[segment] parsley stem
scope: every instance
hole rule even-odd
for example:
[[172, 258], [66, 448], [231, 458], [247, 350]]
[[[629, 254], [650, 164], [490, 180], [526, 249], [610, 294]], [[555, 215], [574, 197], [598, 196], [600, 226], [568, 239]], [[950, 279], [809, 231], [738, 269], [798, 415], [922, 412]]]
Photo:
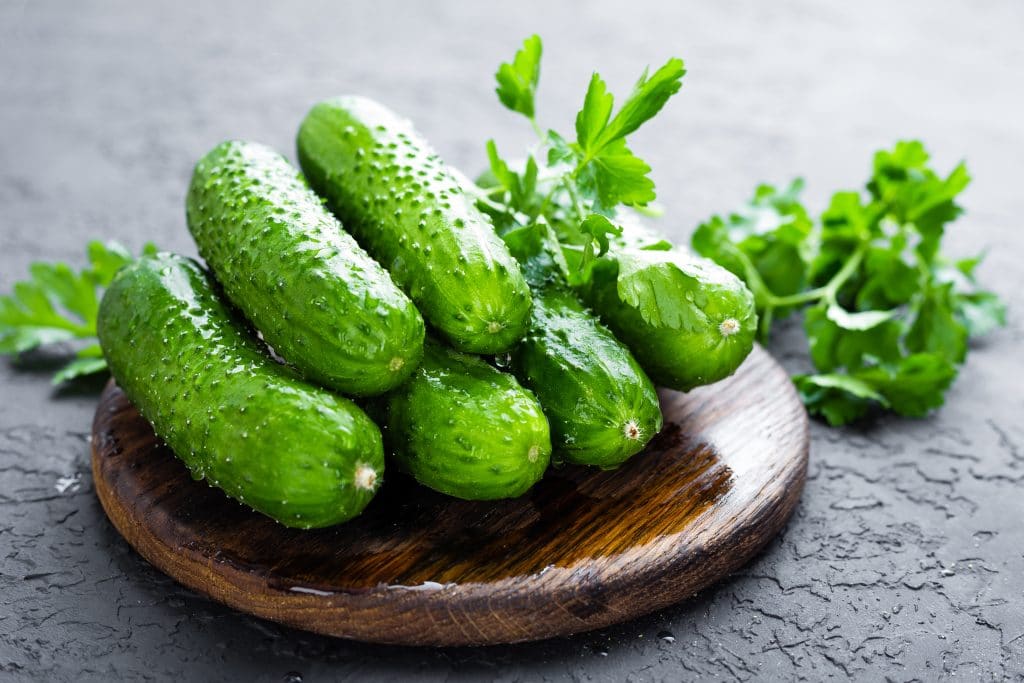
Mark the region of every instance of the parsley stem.
[[759, 335], [760, 339], [763, 343], [767, 343], [769, 339], [769, 333], [773, 319], [774, 308], [771, 306], [767, 306], [762, 312], [759, 323]]
[[827, 286], [820, 287], [786, 296], [777, 296], [769, 291], [764, 293], [764, 297], [769, 307], [788, 307], [819, 300], [825, 296], [827, 291]]
[[866, 241], [861, 243], [857, 249], [843, 266], [831, 279], [824, 287], [823, 296], [828, 303], [833, 304], [837, 303], [837, 295], [841, 287], [855, 274], [861, 263], [870, 244]]
[[777, 308], [824, 300], [831, 304], [837, 303], [836, 298], [841, 287], [855, 274], [861, 263], [869, 245], [865, 242], [859, 246], [838, 272], [823, 286], [786, 296], [777, 296], [767, 287], [758, 275], [756, 288], [768, 307]]
[[533, 130], [538, 137], [542, 140], [545, 138], [545, 134], [537, 122], [536, 117], [534, 116], [529, 117], [529, 121]]
[[582, 221], [584, 217], [584, 209], [582, 203], [574, 186], [574, 183], [568, 179], [563, 179], [563, 183], [573, 202], [574, 208], [577, 214], [578, 220]]

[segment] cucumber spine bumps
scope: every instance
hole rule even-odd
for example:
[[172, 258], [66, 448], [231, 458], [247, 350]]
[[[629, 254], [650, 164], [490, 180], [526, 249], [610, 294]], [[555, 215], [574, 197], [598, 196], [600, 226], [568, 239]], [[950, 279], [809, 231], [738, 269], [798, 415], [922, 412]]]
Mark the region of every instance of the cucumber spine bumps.
[[98, 336], [114, 378], [158, 434], [186, 464], [195, 479], [204, 478], [234, 498], [288, 526], [305, 528], [329, 526], [354, 517], [366, 506], [381, 483], [384, 463], [381, 436], [377, 427], [356, 404], [299, 379], [291, 369], [272, 360], [249, 333], [243, 321], [217, 297], [210, 279], [194, 261], [169, 254], [141, 258], [121, 270], [105, 293], [99, 309]]
[[614, 468], [640, 451], [661, 429], [663, 419], [656, 390], [627, 347], [589, 312], [565, 283], [557, 265], [558, 245], [546, 224], [539, 223], [505, 235], [512, 253], [521, 262], [533, 295], [534, 309], [528, 334], [510, 353], [511, 370], [524, 385], [535, 393], [550, 423], [555, 461]]
[[490, 219], [475, 206], [473, 197], [466, 189], [472, 184], [444, 164], [408, 122], [373, 100], [355, 96], [334, 98], [316, 104], [302, 121], [297, 140], [299, 162], [311, 186], [319, 193], [357, 239], [390, 272], [395, 282], [409, 294], [429, 323], [457, 350], [485, 354], [504, 352], [526, 333], [531, 303], [529, 290], [516, 262], [496, 234]]
[[427, 487], [459, 498], [480, 500], [516, 497], [522, 494], [541, 478], [550, 461], [551, 445], [548, 423], [536, 398], [510, 375], [497, 370], [478, 358], [446, 348], [428, 339], [422, 364], [403, 386], [377, 401], [371, 409], [381, 424], [388, 453], [397, 465]]
[[422, 318], [410, 299], [397, 288], [387, 273], [349, 236], [283, 156], [261, 144], [229, 140], [217, 146], [196, 164], [186, 202], [188, 224], [202, 255], [223, 287], [225, 294], [249, 319], [276, 351], [312, 380], [347, 394], [370, 395], [382, 393], [404, 382], [420, 361], [425, 330]]
[[627, 249], [618, 252], [630, 259], [634, 267], [659, 269], [663, 277], [658, 295], [685, 309], [687, 322], [678, 326], [648, 321], [637, 308], [623, 301], [618, 293], [619, 262], [612, 258], [602, 258], [595, 263], [591, 280], [579, 290], [583, 299], [630, 349], [650, 378], [658, 385], [683, 391], [714, 382], [733, 374], [752, 350], [757, 327], [757, 318], [753, 296], [748, 288], [732, 273], [712, 262], [674, 248], [667, 250]]

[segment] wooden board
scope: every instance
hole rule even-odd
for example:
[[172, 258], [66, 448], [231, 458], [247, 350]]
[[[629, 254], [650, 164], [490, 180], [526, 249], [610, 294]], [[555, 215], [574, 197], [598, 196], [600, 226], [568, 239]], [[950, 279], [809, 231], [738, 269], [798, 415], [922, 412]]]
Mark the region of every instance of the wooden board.
[[779, 531], [798, 501], [806, 473], [808, 430], [806, 414], [784, 371], [758, 347], [733, 378], [687, 393], [661, 391], [666, 427], [644, 451], [616, 471], [604, 472], [578, 467], [555, 469], [521, 499], [497, 502], [465, 502], [434, 493], [399, 475], [392, 475], [362, 517], [328, 530], [292, 531], [244, 507], [191, 476], [112, 382], [104, 390], [94, 419], [92, 460], [96, 492], [115, 527], [148, 561], [188, 587], [245, 612], [312, 631], [373, 642], [442, 645], [507, 643], [574, 633], [623, 621], [685, 599], [743, 565]]

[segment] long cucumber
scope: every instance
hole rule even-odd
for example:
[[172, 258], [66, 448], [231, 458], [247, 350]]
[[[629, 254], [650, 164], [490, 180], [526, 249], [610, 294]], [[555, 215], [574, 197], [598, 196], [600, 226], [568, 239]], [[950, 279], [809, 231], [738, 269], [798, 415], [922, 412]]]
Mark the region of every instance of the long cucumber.
[[[674, 248], [669, 250], [623, 249], [617, 258], [603, 258], [594, 266], [592, 279], [579, 290], [583, 299], [630, 349], [650, 378], [658, 385], [684, 391], [720, 380], [734, 373], [752, 350], [757, 328], [757, 319], [753, 296], [741, 280], [725, 269], [710, 261]], [[659, 270], [661, 288], [651, 303], [666, 302], [685, 311], [685, 323], [677, 325], [647, 319], [638, 308], [622, 300], [618, 286], [619, 279], [622, 275], [621, 259], [629, 259], [632, 268], [650, 268]]]
[[559, 250], [553, 235], [544, 223], [506, 233], [505, 239], [514, 255], [520, 260], [533, 293], [534, 311], [528, 334], [511, 353], [511, 369], [524, 385], [536, 394], [551, 425], [555, 460], [612, 469], [642, 450], [646, 443], [662, 428], [662, 416], [656, 390], [627, 347], [589, 312], [565, 283], [558, 264]]
[[531, 303], [529, 290], [515, 260], [495, 233], [490, 219], [476, 207], [466, 180], [446, 166], [408, 122], [374, 101], [360, 97], [340, 97], [315, 104], [302, 123], [297, 140], [299, 162], [308, 180], [364, 247], [389, 270], [396, 283], [410, 295], [427, 321], [458, 350], [475, 353], [505, 352], [526, 333]]
[[376, 425], [355, 404], [300, 379], [291, 369], [274, 361], [257, 343], [242, 320], [218, 298], [211, 280], [195, 261], [169, 254], [141, 258], [121, 270], [105, 293], [99, 309], [98, 336], [114, 378], [158, 434], [184, 462], [196, 479], [204, 479], [230, 496], [288, 526], [305, 528], [329, 526], [352, 518], [366, 506], [381, 483], [384, 463], [381, 435]]
[[310, 379], [341, 392], [356, 395], [377, 395], [397, 386], [408, 377], [419, 363], [426, 328], [415, 306], [323, 206], [292, 165], [278, 153], [259, 143], [231, 141], [218, 145], [197, 163], [187, 197], [187, 221], [201, 253], [223, 287], [226, 295], [246, 315], [274, 349]]

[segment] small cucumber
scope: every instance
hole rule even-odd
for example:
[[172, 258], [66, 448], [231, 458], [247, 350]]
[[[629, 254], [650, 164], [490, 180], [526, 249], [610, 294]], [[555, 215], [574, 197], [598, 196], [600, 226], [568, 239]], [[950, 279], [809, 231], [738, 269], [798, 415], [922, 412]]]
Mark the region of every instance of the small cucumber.
[[533, 322], [527, 336], [513, 351], [511, 356], [512, 370], [524, 385], [536, 394], [551, 425], [555, 460], [612, 469], [640, 451], [662, 427], [662, 416], [655, 388], [626, 347], [587, 311], [574, 294], [557, 286], [533, 290], [534, 305]]
[[480, 500], [516, 497], [525, 492], [541, 477], [549, 464], [551, 449], [549, 427], [538, 401], [510, 375], [501, 372], [475, 357], [444, 348], [428, 339], [422, 365], [403, 386], [381, 399], [382, 424], [386, 448], [397, 465], [427, 487], [458, 498]]
[[627, 250], [623, 252], [667, 274], [656, 296], [687, 308], [691, 323], [682, 327], [651, 323], [643, 317], [638, 309], [622, 301], [617, 290], [618, 262], [604, 257], [596, 263], [590, 283], [579, 290], [583, 299], [630, 349], [650, 378], [658, 385], [685, 391], [700, 385], [709, 384], [733, 374], [752, 349], [757, 327], [757, 320], [753, 297], [743, 282], [728, 271], [714, 263], [678, 250]]
[[495, 233], [491, 221], [474, 205], [474, 197], [465, 189], [473, 184], [446, 166], [408, 122], [374, 101], [359, 97], [341, 97], [317, 103], [302, 122], [297, 141], [299, 162], [309, 182], [365, 248], [389, 270], [394, 280], [416, 303], [426, 320], [458, 350], [474, 353], [497, 353], [506, 351], [526, 333], [531, 303], [529, 290], [515, 260]]
[[355, 404], [298, 378], [291, 369], [272, 360], [250, 334], [243, 321], [216, 296], [212, 282], [196, 262], [173, 254], [143, 257], [121, 270], [105, 293], [99, 310], [98, 335], [114, 378], [158, 434], [184, 462], [196, 479], [204, 478], [234, 498], [288, 526], [304, 528], [329, 526], [352, 518], [366, 506], [381, 483], [384, 463], [381, 436], [375, 424]]
[[522, 383], [536, 394], [550, 423], [555, 461], [614, 468], [641, 450], [662, 427], [662, 416], [656, 390], [627, 347], [590, 313], [565, 284], [557, 263], [559, 250], [553, 234], [544, 223], [506, 233], [505, 239], [514, 255], [521, 263], [532, 291], [534, 306], [531, 325], [527, 335], [514, 349], [510, 358], [512, 371]]
[[425, 324], [414, 305], [332, 216], [284, 157], [262, 144], [229, 140], [210, 151], [196, 165], [187, 199], [187, 222], [202, 255], [220, 282], [228, 298], [249, 318], [270, 346], [307, 377], [330, 388], [353, 395], [380, 394], [400, 384], [413, 372], [422, 354]]

